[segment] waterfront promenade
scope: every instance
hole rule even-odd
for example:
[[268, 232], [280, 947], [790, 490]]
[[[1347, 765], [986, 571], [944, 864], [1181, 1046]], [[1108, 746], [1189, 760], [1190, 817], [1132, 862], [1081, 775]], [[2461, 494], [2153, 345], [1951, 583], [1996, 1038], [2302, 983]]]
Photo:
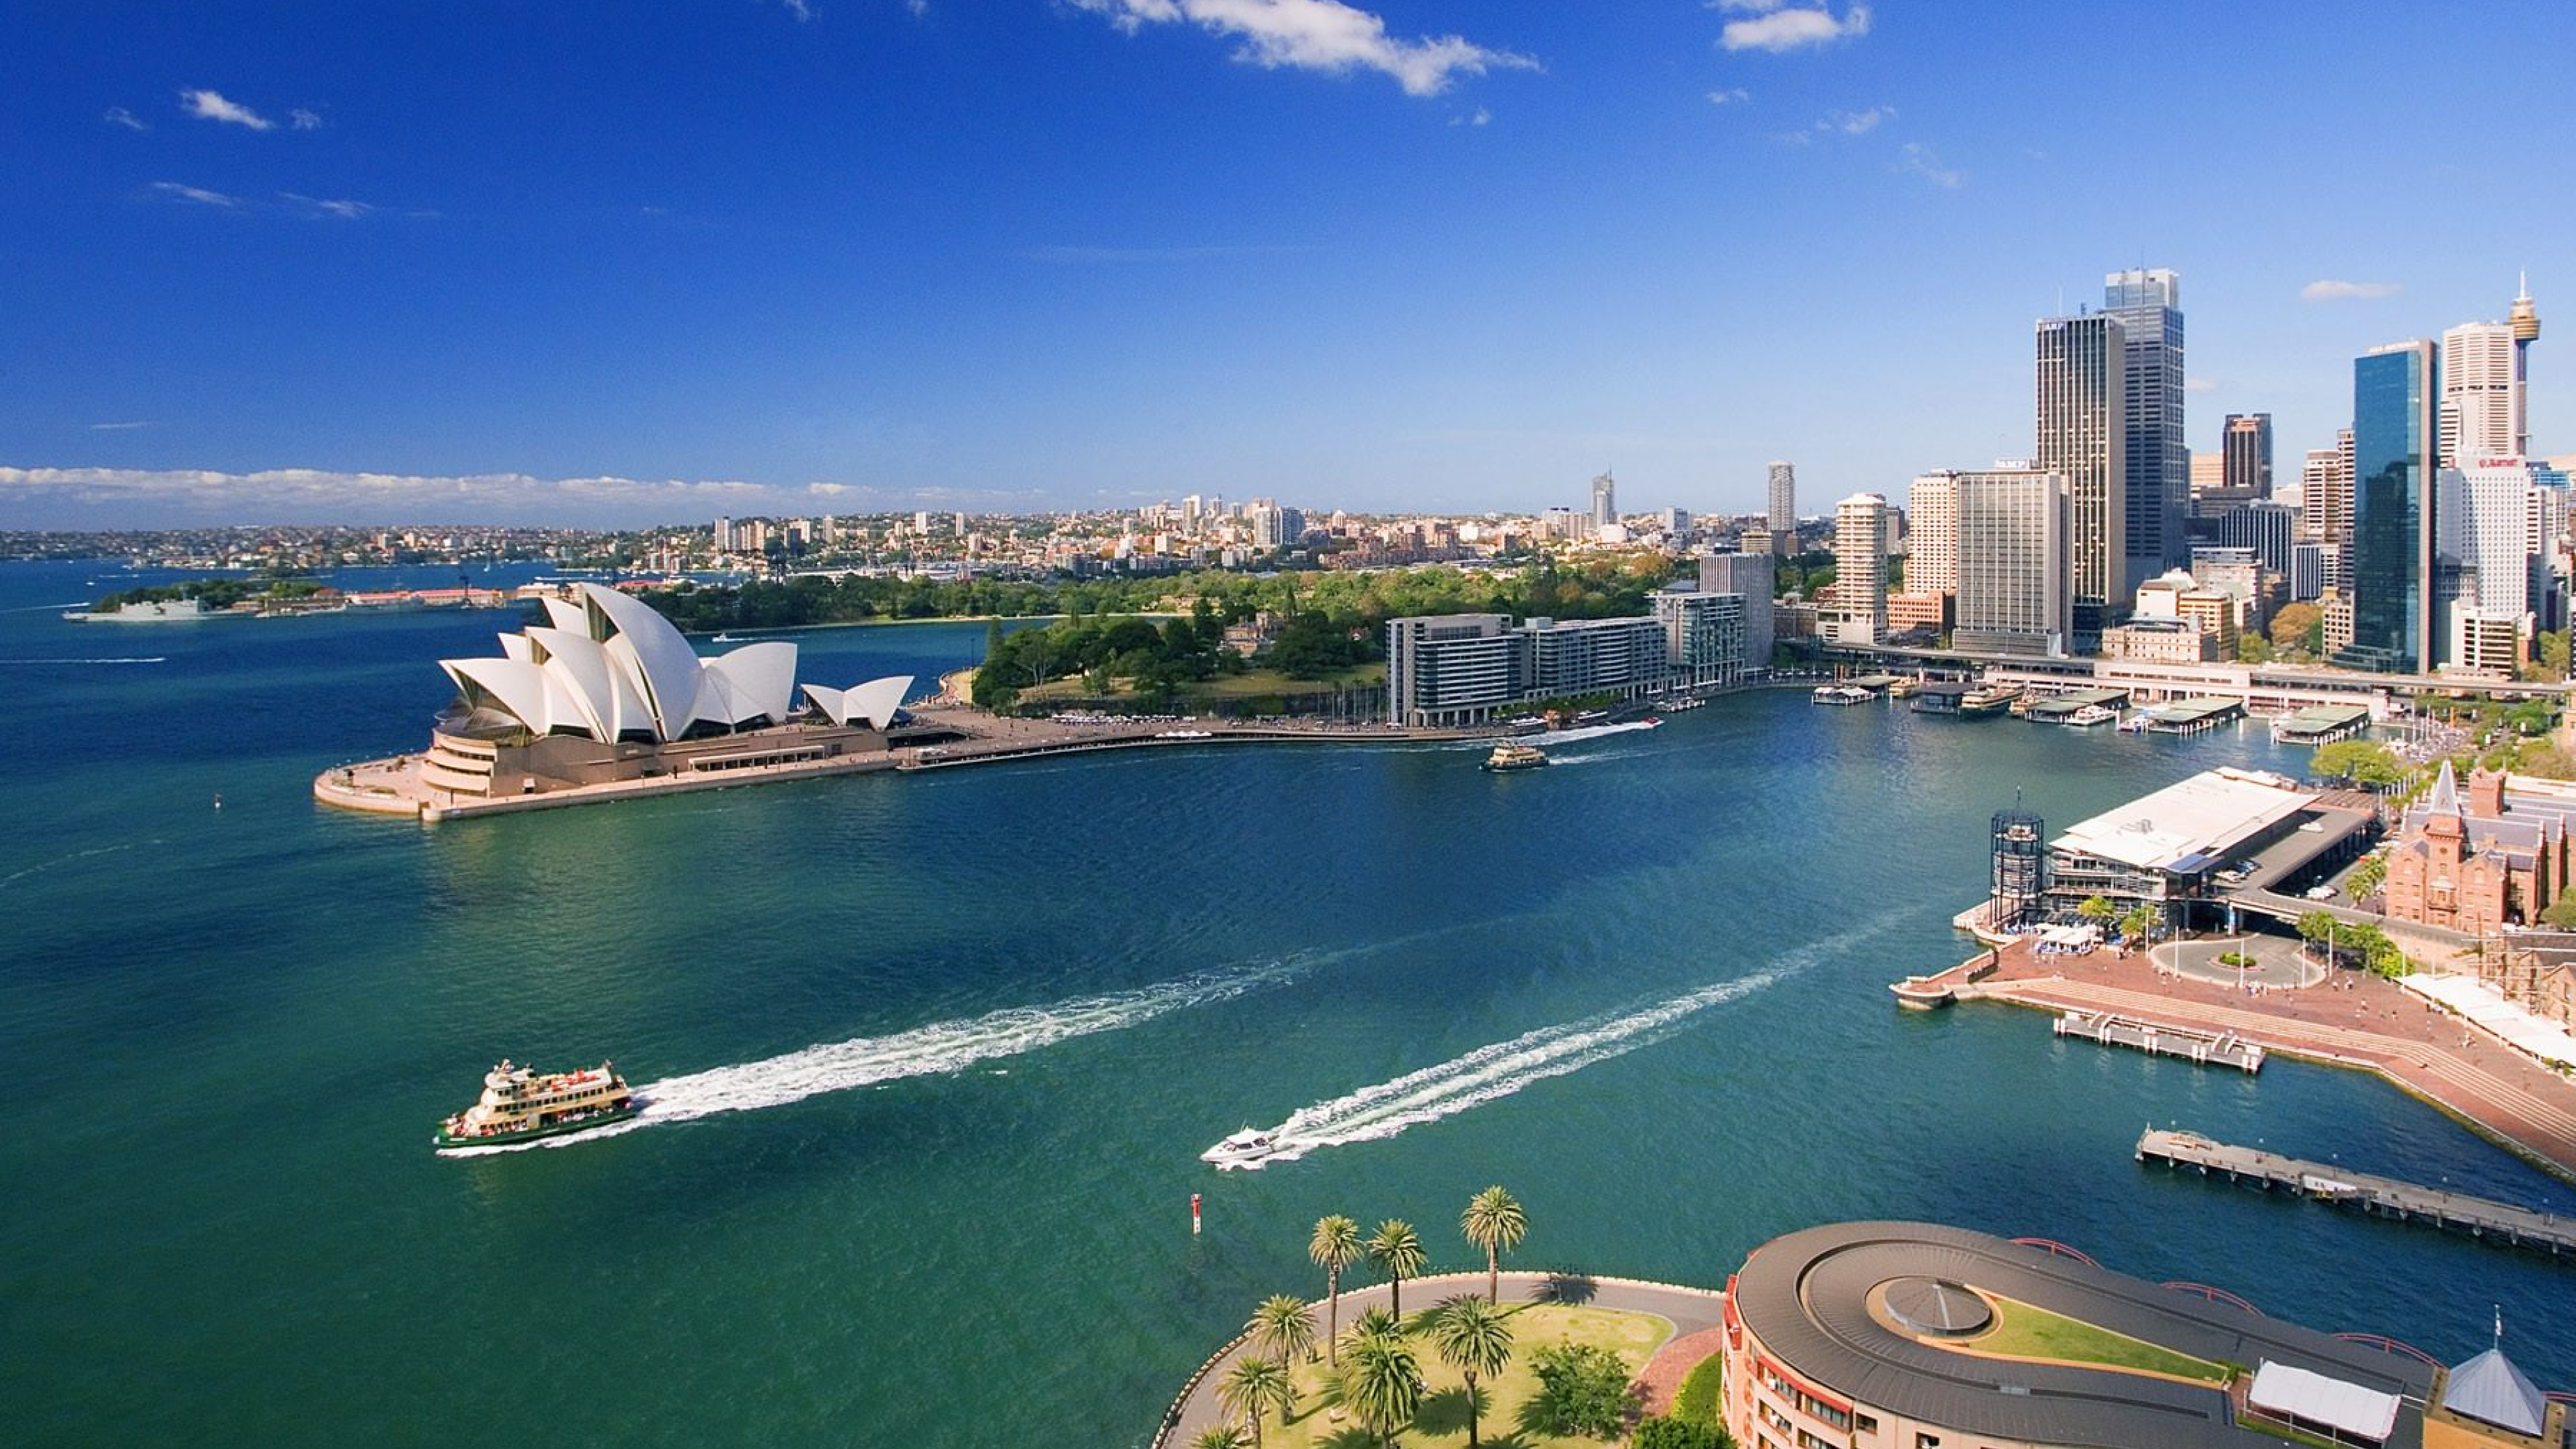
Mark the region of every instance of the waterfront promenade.
[[2269, 988], [2259, 993], [2160, 969], [2146, 954], [2042, 955], [2024, 940], [2001, 949], [1991, 973], [1971, 982], [1965, 965], [1941, 977], [1959, 1001], [1991, 1000], [2050, 1011], [2115, 1012], [2125, 1016], [2242, 1037], [2272, 1052], [2372, 1071], [2557, 1176], [2576, 1182], [2576, 1085], [2489, 1036], [2407, 994], [2392, 981], [2364, 973], [2338, 971], [2327, 984], [2298, 989]]
[[[1574, 1274], [1507, 1270], [1499, 1277], [1502, 1303], [1556, 1302], [1655, 1315], [1673, 1324], [1673, 1333], [1639, 1374], [1650, 1387], [1674, 1380], [1673, 1367], [1687, 1371], [1688, 1364], [1660, 1362], [1672, 1347], [1723, 1325], [1725, 1298], [1718, 1290]], [[1219, 1404], [1216, 1389], [1226, 1373], [1251, 1349], [1247, 1337], [1238, 1337], [1208, 1359], [1173, 1403], [1150, 1442], [1151, 1449], [1187, 1444], [1209, 1426], [1235, 1421]], [[1482, 1293], [1488, 1279], [1483, 1271], [1405, 1279], [1408, 1299], [1424, 1310], [1460, 1292]], [[1364, 1309], [1389, 1303], [1389, 1287], [1381, 1284], [1342, 1291], [1339, 1318], [1345, 1330]], [[1703, 1358], [1717, 1346], [1709, 1337], [1684, 1345]], [[1327, 1324], [1324, 1303], [1312, 1304], [1319, 1342]], [[1517, 1355], [1542, 1345], [1523, 1341], [1514, 1346]]]
[[1081, 722], [997, 715], [942, 697], [909, 706], [915, 724], [944, 736], [937, 742], [690, 774], [672, 774], [586, 785], [557, 785], [521, 794], [484, 797], [443, 790], [422, 780], [419, 753], [359, 762], [323, 772], [312, 784], [316, 800], [342, 808], [436, 821], [781, 781], [886, 771], [907, 772], [1103, 750], [1253, 743], [1354, 744], [1467, 741], [1495, 736], [1500, 727], [1429, 728], [1298, 719], [1252, 720], [1147, 718]]

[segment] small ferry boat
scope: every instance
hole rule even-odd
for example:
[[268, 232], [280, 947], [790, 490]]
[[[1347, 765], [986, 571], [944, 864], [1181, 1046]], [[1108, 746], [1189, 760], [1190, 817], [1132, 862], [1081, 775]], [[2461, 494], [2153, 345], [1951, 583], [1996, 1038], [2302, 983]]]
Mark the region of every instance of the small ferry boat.
[[728, 643], [737, 642], [736, 637], [727, 632], [719, 632], [711, 638], [710, 643]]
[[487, 1073], [483, 1093], [476, 1104], [442, 1121], [433, 1142], [439, 1148], [495, 1146], [586, 1130], [631, 1117], [639, 1110], [628, 1085], [609, 1062], [577, 1071], [541, 1074], [505, 1059]]
[[2065, 717], [2063, 724], [2078, 728], [2088, 728], [2118, 721], [2120, 711], [2103, 705], [2089, 704], [2076, 709]]
[[1870, 690], [1851, 685], [1824, 685], [1811, 691], [1811, 699], [1814, 703], [1841, 706], [1862, 705], [1875, 697]]
[[1230, 1136], [1201, 1154], [1202, 1159], [1224, 1170], [1256, 1165], [1277, 1150], [1273, 1135], [1248, 1127]]
[[1552, 763], [1541, 749], [1521, 744], [1505, 743], [1498, 745], [1481, 765], [1482, 769], [1491, 772], [1513, 772], [1543, 767]]

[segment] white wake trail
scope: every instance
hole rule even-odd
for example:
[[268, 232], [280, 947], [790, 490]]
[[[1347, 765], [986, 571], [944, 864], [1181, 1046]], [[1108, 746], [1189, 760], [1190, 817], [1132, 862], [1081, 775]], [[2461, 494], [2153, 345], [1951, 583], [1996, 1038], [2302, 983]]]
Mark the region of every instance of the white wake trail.
[[640, 1111], [627, 1121], [564, 1136], [506, 1145], [442, 1150], [441, 1155], [459, 1157], [575, 1145], [658, 1124], [687, 1121], [719, 1113], [756, 1110], [902, 1078], [955, 1072], [981, 1061], [1024, 1053], [1074, 1038], [1130, 1027], [1182, 1010], [1226, 1001], [1297, 978], [1317, 964], [1314, 953], [1303, 953], [1260, 965], [1211, 971], [1139, 989], [1070, 1000], [1047, 1006], [1003, 1009], [979, 1017], [935, 1023], [896, 1034], [812, 1046], [774, 1058], [669, 1078], [635, 1089]]
[[1625, 1014], [1609, 1014], [1542, 1028], [1380, 1084], [1301, 1109], [1267, 1133], [1274, 1146], [1262, 1156], [1247, 1162], [1220, 1164], [1220, 1171], [1236, 1166], [1256, 1170], [1268, 1161], [1294, 1161], [1315, 1150], [1392, 1137], [1415, 1126], [1457, 1115], [1544, 1081], [1657, 1042], [1677, 1032], [1694, 1014], [1775, 984], [1870, 933], [1866, 929], [1818, 941], [1771, 968], [1707, 986]]

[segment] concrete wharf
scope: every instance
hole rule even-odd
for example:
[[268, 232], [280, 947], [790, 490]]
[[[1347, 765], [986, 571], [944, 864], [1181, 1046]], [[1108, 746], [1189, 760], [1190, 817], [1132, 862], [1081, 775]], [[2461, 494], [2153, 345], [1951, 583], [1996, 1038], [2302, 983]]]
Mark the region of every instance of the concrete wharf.
[[2054, 1034], [2184, 1059], [2197, 1064], [2235, 1067], [2250, 1075], [2259, 1071], [2266, 1056], [2265, 1048], [2232, 1032], [2212, 1032], [2165, 1024], [2111, 1012], [2068, 1009], [2053, 1021]]
[[2192, 1133], [2149, 1128], [2140, 1139], [2135, 1152], [2140, 1163], [2159, 1162], [2171, 1167], [2199, 1169], [2204, 1175], [2223, 1174], [2232, 1182], [2251, 1183], [2267, 1191], [2280, 1188], [2317, 1201], [2467, 1233], [2485, 1242], [2546, 1252], [2554, 1257], [2576, 1253], [2576, 1221], [2496, 1201], [2219, 1142]]

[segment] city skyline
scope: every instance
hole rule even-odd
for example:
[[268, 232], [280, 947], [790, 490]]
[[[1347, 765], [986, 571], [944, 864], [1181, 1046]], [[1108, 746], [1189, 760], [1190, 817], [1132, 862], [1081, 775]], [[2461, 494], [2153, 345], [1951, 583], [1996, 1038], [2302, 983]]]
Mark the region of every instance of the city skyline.
[[[2350, 412], [2349, 360], [2372, 346], [2506, 317], [2521, 272], [2576, 212], [2554, 154], [2463, 150], [2429, 128], [2398, 129], [2364, 153], [2332, 119], [2355, 86], [2486, 65], [2500, 41], [2542, 50], [2576, 26], [2547, 6], [2501, 6], [2466, 19], [2376, 5], [2320, 48], [2295, 17], [2186, 9], [2177, 32], [2225, 18], [2238, 44], [2137, 48], [2117, 15], [2014, 15], [1801, 0], [1635, 3], [1617, 18], [1459, 3], [738, 2], [607, 27], [587, 12], [269, 10], [249, 20], [147, 6], [32, 16], [7, 95], [20, 289], [0, 328], [19, 360], [0, 408], [0, 526], [75, 528], [326, 519], [640, 524], [732, 514], [1115, 508], [1202, 491], [1372, 512], [1528, 512], [1577, 503], [1606, 464], [1634, 507], [1760, 513], [1770, 459], [1795, 459], [1813, 498], [1899, 492], [1915, 474], [2030, 454], [2026, 325], [2087, 306], [2106, 272], [2170, 268], [2189, 288], [2188, 446], [2213, 450], [2224, 414], [2268, 412], [2289, 455], [2329, 445]], [[2457, 196], [2511, 196], [2515, 226], [2465, 225], [2463, 201], [2343, 229], [2314, 223], [2393, 173]], [[2080, 114], [2025, 81], [2050, 56], [2119, 52], [2127, 79]], [[2576, 427], [2542, 342], [2529, 422], [2535, 451], [2567, 451]], [[2271, 207], [2212, 206], [2215, 157], [2275, 178]], [[2544, 313], [2559, 282], [2543, 265], [2530, 284]]]

